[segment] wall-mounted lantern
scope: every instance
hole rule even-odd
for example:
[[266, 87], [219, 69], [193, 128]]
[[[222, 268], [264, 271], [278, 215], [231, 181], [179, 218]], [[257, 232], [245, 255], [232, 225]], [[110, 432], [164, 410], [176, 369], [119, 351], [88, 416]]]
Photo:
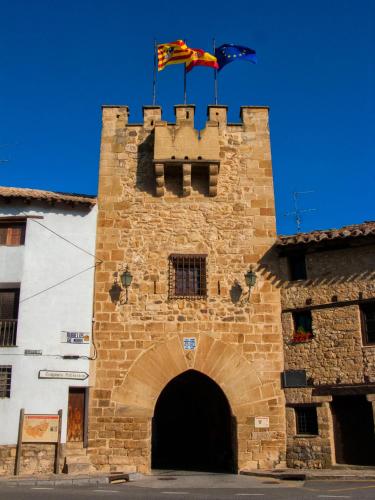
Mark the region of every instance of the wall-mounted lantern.
[[126, 265], [125, 269], [121, 272], [120, 277], [120, 279], [122, 287], [125, 291], [125, 300], [124, 302], [120, 301], [120, 303], [124, 303], [127, 304], [128, 302], [128, 289], [130, 286], [132, 282], [133, 277], [129, 270], [128, 265]]
[[[119, 272], [116, 271], [113, 275], [114, 277], [114, 281], [109, 293], [112, 302], [116, 304], [118, 303], [122, 305], [128, 303], [128, 289], [132, 282], [133, 277], [129, 270], [128, 266], [125, 267], [121, 266]], [[125, 299], [123, 298], [125, 294]]]
[[257, 277], [255, 272], [253, 271], [251, 267], [250, 268], [244, 275], [245, 279], [245, 282], [249, 290], [248, 297], [248, 301], [250, 298], [251, 288], [255, 286]]

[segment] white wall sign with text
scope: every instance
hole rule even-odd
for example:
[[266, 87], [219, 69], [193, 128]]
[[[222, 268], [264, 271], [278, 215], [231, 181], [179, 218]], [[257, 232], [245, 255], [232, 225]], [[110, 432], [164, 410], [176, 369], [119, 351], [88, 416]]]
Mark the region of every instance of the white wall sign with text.
[[80, 344], [86, 344], [90, 342], [90, 334], [87, 332], [64, 331], [63, 331], [61, 333], [61, 342], [65, 343]]
[[269, 428], [269, 417], [255, 417], [255, 428]]
[[89, 375], [85, 372], [71, 371], [60, 371], [44, 370], [40, 370], [39, 373], [39, 378], [42, 379], [64, 379], [81, 380], [85, 380], [87, 379]]

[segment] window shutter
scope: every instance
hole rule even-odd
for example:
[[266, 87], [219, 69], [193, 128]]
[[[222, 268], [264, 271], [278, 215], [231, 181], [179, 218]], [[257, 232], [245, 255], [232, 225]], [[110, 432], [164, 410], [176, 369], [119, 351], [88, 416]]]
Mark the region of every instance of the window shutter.
[[8, 230], [7, 226], [0, 225], [0, 245], [6, 245], [7, 243], [7, 234]]
[[17, 224], [14, 224], [8, 228], [8, 239], [7, 244], [10, 246], [15, 246], [22, 245], [24, 242], [24, 225]]

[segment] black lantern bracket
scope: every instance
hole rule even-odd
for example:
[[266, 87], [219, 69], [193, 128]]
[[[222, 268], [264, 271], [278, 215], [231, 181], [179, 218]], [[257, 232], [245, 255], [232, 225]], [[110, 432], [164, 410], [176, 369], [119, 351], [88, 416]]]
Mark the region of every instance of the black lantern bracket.
[[120, 288], [121, 292], [119, 298], [119, 302], [121, 305], [128, 304], [129, 299], [128, 290], [132, 282], [133, 277], [130, 272], [128, 264], [121, 266], [118, 273], [116, 273], [115, 278], [115, 285]]
[[251, 266], [248, 271], [244, 274], [246, 286], [248, 287], [248, 302], [250, 299], [251, 289], [255, 286], [257, 278], [257, 276], [255, 272], [253, 270]]

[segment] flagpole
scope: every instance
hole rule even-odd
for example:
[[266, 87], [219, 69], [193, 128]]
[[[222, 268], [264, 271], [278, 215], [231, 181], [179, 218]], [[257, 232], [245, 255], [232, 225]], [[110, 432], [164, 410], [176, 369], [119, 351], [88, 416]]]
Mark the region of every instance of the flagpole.
[[154, 37], [154, 59], [153, 78], [153, 106], [157, 105], [156, 104], [156, 77], [157, 73], [156, 71], [157, 59], [156, 54], [157, 48], [156, 44], [156, 40]]
[[184, 62], [184, 103], [186, 106], [187, 102], [187, 88], [186, 79], [187, 81], [186, 76], [186, 66]]
[[[218, 87], [217, 74], [217, 70], [215, 67], [214, 72], [214, 102], [216, 106], [218, 103]], [[214, 37], [213, 39], [213, 55], [215, 55], [216, 45], [216, 41]]]
[[[184, 103], [186, 106], [187, 102], [187, 90], [186, 73], [186, 63], [183, 63], [184, 67]], [[185, 38], [184, 43], [187, 44], [187, 40]]]

